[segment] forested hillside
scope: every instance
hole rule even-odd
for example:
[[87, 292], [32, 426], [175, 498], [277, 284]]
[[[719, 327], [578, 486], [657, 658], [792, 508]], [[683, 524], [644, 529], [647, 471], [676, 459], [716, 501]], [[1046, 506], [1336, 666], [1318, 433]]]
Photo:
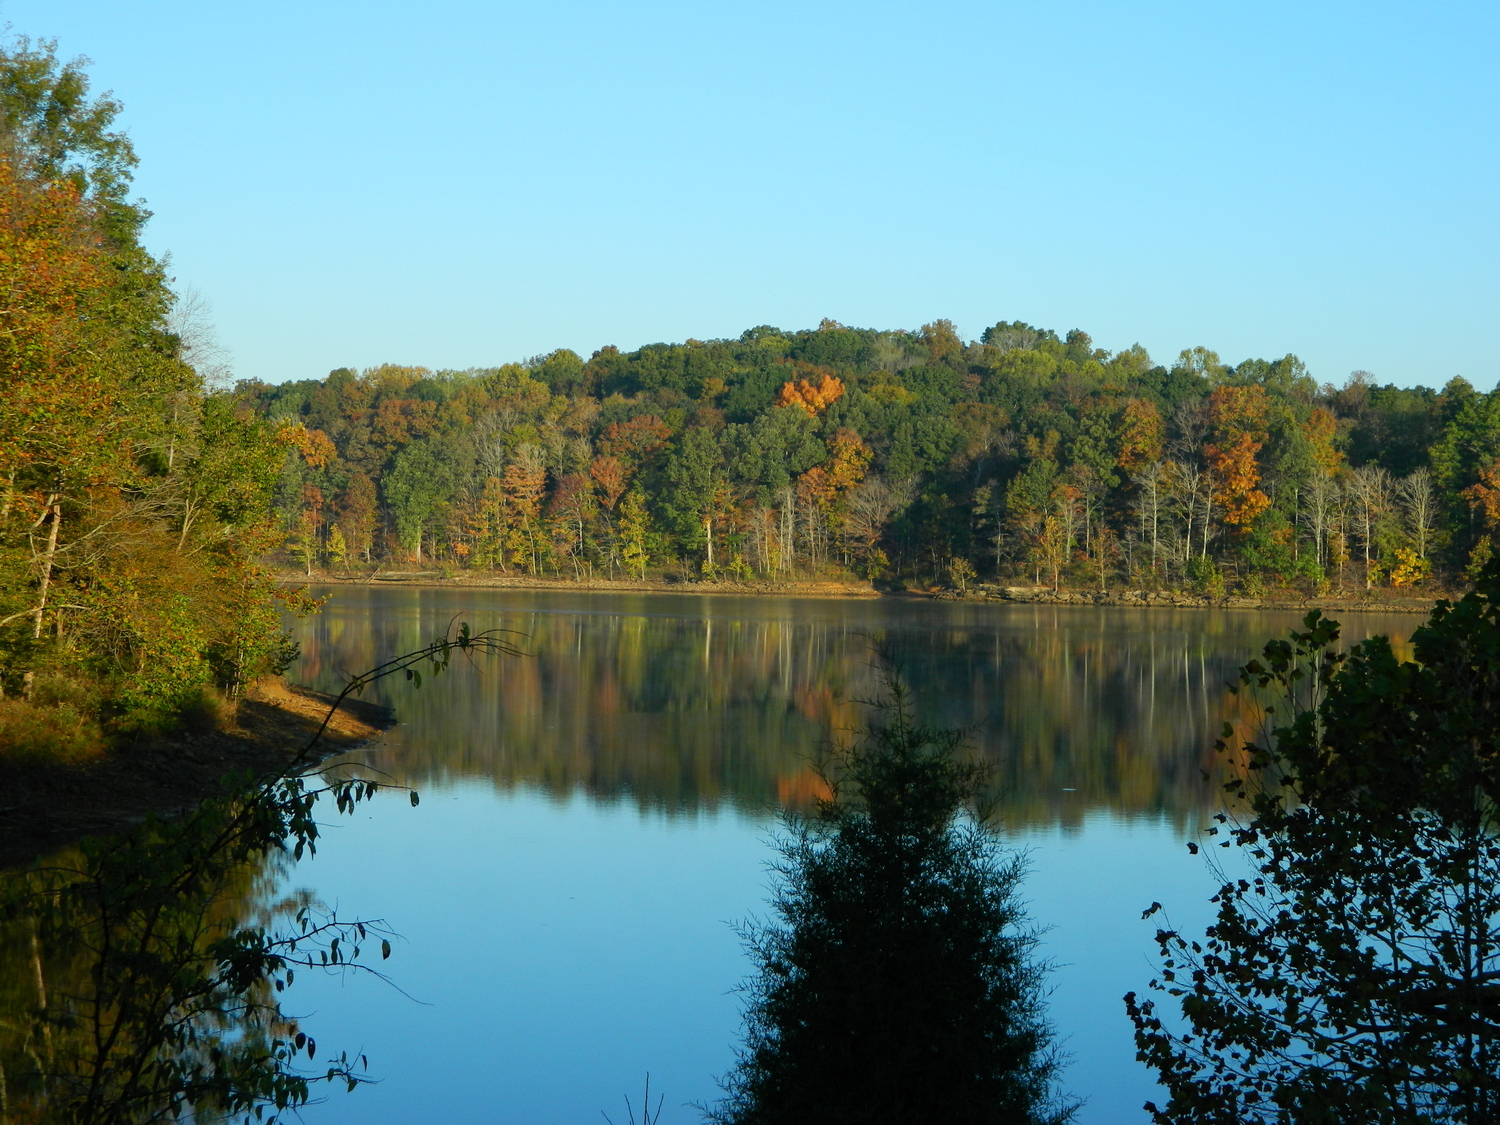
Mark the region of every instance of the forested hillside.
[[274, 432], [228, 393], [211, 393], [164, 267], [139, 242], [148, 213], [127, 195], [135, 159], [127, 137], [113, 127], [119, 104], [91, 96], [81, 63], [60, 63], [49, 44], [20, 39], [0, 53], [0, 380], [0, 758], [96, 751], [108, 731], [161, 730], [220, 690], [233, 694], [250, 678], [288, 659], [273, 583], [257, 560], [280, 543], [270, 505], [281, 459]]
[[1500, 399], [1454, 377], [1441, 390], [1379, 386], [1359, 372], [1338, 388], [1318, 384], [1295, 356], [1230, 364], [1198, 347], [1163, 367], [1138, 346], [1111, 355], [1087, 336], [1000, 322], [969, 343], [945, 320], [913, 332], [854, 329], [826, 320], [813, 331], [753, 328], [736, 339], [602, 349], [586, 361], [568, 349], [501, 368], [449, 371], [387, 366], [276, 386], [240, 383], [237, 394], [280, 430], [289, 447], [276, 496], [289, 554], [303, 569], [422, 565], [556, 576], [693, 576], [772, 580], [853, 572], [873, 580], [964, 585], [988, 579], [1074, 586], [1261, 590], [1270, 586], [1368, 588], [1458, 579], [1489, 554], [1500, 511]]

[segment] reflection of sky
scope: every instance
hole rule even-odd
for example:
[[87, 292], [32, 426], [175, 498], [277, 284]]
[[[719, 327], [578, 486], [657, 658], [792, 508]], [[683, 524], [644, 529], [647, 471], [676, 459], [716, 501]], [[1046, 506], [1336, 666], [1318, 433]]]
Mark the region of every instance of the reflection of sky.
[[[308, 1110], [311, 1123], [438, 1120], [531, 1123], [625, 1119], [621, 1094], [638, 1092], [647, 1070], [668, 1102], [662, 1125], [699, 1119], [683, 1102], [712, 1100], [739, 1030], [733, 987], [749, 967], [728, 923], [762, 910], [767, 882], [768, 786], [795, 776], [816, 738], [858, 716], [837, 695], [868, 694], [867, 635], [880, 629], [899, 644], [922, 709], [943, 723], [987, 723], [976, 736], [1015, 795], [1012, 842], [1029, 850], [1032, 870], [1023, 890], [1055, 971], [1051, 1013], [1073, 1057], [1066, 1084], [1088, 1100], [1081, 1122], [1135, 1121], [1152, 1085], [1134, 1057], [1121, 997], [1150, 980], [1153, 924], [1140, 915], [1153, 900], [1166, 904], [1176, 927], [1202, 931], [1212, 882], [1182, 840], [1205, 816], [1208, 789], [1188, 782], [1203, 761], [1201, 745], [1134, 746], [1179, 722], [1193, 732], [1222, 721], [1222, 692], [1206, 690], [1295, 615], [1039, 615], [1030, 607], [714, 600], [719, 640], [687, 612], [699, 599], [624, 599], [507, 593], [494, 599], [527, 612], [538, 655], [527, 667], [446, 676], [396, 700], [403, 723], [370, 763], [422, 786], [420, 807], [390, 795], [331, 825], [317, 857], [296, 874], [344, 914], [383, 917], [402, 935], [388, 968], [412, 1000], [373, 980], [298, 979], [287, 1008], [310, 1013], [321, 1050], [365, 1050], [382, 1084]], [[476, 600], [473, 591], [378, 591], [353, 599], [343, 593], [308, 629], [308, 671], [372, 662], [378, 648], [428, 635]], [[658, 623], [618, 643], [634, 608]], [[994, 708], [994, 687], [1010, 684], [1005, 708]], [[482, 628], [486, 612], [464, 614]]]
[[[382, 796], [352, 819], [337, 821], [298, 881], [315, 887], [345, 915], [383, 916], [402, 937], [386, 967], [411, 1000], [375, 979], [300, 977], [288, 997], [288, 1010], [315, 1014], [309, 1025], [323, 1049], [365, 1051], [381, 1084], [346, 1095], [339, 1091], [305, 1115], [313, 1123], [404, 1123], [424, 1120], [535, 1123], [624, 1120], [621, 1094], [638, 1091], [647, 1071], [668, 1102], [662, 1125], [699, 1120], [683, 1103], [715, 1098], [714, 1076], [728, 1070], [739, 1026], [734, 986], [748, 966], [729, 923], [763, 909], [770, 823], [728, 809], [684, 818], [641, 812], [630, 805], [463, 784], [427, 790], [416, 810], [398, 796]], [[1173, 906], [1173, 923], [1202, 927], [1211, 886], [1201, 862], [1186, 855], [1179, 834], [1165, 821], [1103, 814], [1086, 818], [1080, 830], [1041, 827], [1011, 839], [1030, 851], [1031, 873], [1023, 889], [1034, 922], [1048, 928], [1040, 953], [1056, 964], [1050, 1011], [1071, 1055], [1067, 1086], [1090, 1100], [1081, 1122], [1135, 1121], [1152, 1084], [1136, 1062], [1121, 997], [1149, 981], [1152, 925], [1139, 917], [1153, 899]]]

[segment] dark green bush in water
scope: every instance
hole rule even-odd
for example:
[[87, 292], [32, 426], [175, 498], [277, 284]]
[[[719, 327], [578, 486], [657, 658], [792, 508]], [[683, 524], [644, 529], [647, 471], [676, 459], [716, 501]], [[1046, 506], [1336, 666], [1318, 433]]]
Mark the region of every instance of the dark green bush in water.
[[726, 1096], [710, 1116], [723, 1125], [878, 1123], [1061, 1122], [1073, 1115], [1054, 1087], [1059, 1061], [1044, 1013], [1043, 966], [1032, 958], [1036, 941], [1016, 896], [1024, 865], [1021, 857], [1006, 853], [973, 809], [984, 778], [983, 767], [960, 760], [961, 733], [932, 731], [914, 724], [902, 684], [892, 675], [883, 720], [866, 730], [858, 744], [836, 754], [831, 798], [820, 801], [811, 817], [792, 821], [781, 845], [773, 923], [747, 926], [745, 936], [758, 970], [747, 984], [746, 1038], [737, 1067], [725, 1081]]

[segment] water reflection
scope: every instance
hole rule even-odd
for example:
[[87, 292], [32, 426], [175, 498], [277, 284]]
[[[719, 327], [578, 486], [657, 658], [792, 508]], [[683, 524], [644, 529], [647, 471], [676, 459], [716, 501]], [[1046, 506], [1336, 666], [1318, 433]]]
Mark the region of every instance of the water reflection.
[[[484, 777], [503, 787], [532, 784], [560, 796], [578, 791], [668, 811], [711, 808], [724, 801], [751, 808], [804, 800], [815, 790], [809, 755], [860, 722], [860, 703], [879, 691], [871, 653], [883, 645], [903, 663], [924, 720], [939, 726], [971, 728], [974, 746], [995, 764], [1008, 823], [1079, 825], [1087, 810], [1160, 815], [1195, 825], [1220, 793], [1212, 744], [1225, 721], [1243, 718], [1240, 701], [1225, 689], [1238, 667], [1267, 640], [1298, 623], [1297, 613], [1140, 610], [889, 601], [833, 602], [789, 599], [342, 587], [320, 615], [299, 624], [304, 655], [296, 675], [325, 688], [393, 651], [417, 647], [456, 619], [522, 634], [529, 657], [462, 669], [416, 690], [405, 684], [382, 685], [380, 701], [394, 705], [404, 726], [391, 734], [382, 765], [414, 783]], [[1349, 640], [1382, 630], [1403, 644], [1419, 617], [1363, 615], [1346, 623]]]
[[0, 1121], [125, 1125], [149, 1121], [275, 1120], [279, 1111], [304, 1105], [314, 1082], [361, 1083], [360, 1066], [341, 1055], [316, 1066], [316, 1045], [281, 1006], [280, 995], [299, 970], [337, 972], [358, 962], [361, 942], [388, 940], [379, 924], [342, 921], [304, 892], [280, 890], [292, 858], [304, 854], [318, 835], [311, 813], [325, 794], [348, 808], [368, 794], [367, 787], [311, 787], [295, 778], [264, 783], [235, 798], [211, 799], [188, 815], [167, 822], [153, 818], [106, 840], [85, 840], [35, 868], [0, 874]]
[[[333, 833], [316, 861], [295, 871], [328, 901], [388, 918], [404, 939], [398, 977], [420, 1006], [390, 991], [309, 981], [301, 1001], [332, 1039], [364, 1044], [383, 1079], [374, 1089], [318, 1107], [307, 1116], [322, 1125], [445, 1119], [513, 1123], [594, 1120], [651, 1071], [653, 1088], [669, 1092], [664, 1123], [700, 1119], [682, 1103], [716, 1100], [714, 1077], [732, 1067], [740, 1020], [732, 987], [748, 969], [729, 920], [763, 910], [769, 804], [812, 795], [807, 759], [820, 741], [864, 720], [856, 700], [877, 693], [871, 644], [884, 641], [904, 662], [923, 718], [936, 725], [974, 727], [974, 741], [1002, 773], [1011, 844], [1030, 852], [1029, 915], [1048, 931], [1041, 952], [1059, 965], [1049, 1008], [1075, 1059], [1064, 1077], [1070, 1091], [1088, 1098], [1079, 1125], [1137, 1121], [1155, 1083], [1139, 1064], [1119, 997], [1149, 980], [1153, 924], [1140, 911], [1161, 900], [1184, 929], [1208, 924], [1212, 878], [1181, 844], [1219, 796], [1202, 775], [1222, 721], [1237, 714], [1223, 686], [1239, 665], [1300, 615], [1075, 609], [956, 603], [868, 602], [338, 587], [322, 615], [302, 622], [303, 675], [329, 685], [378, 656], [423, 642], [456, 619], [526, 632], [531, 655], [386, 691], [402, 722], [367, 760], [424, 791], [420, 807], [380, 802]], [[1420, 619], [1398, 616], [1352, 622], [1351, 639], [1385, 628], [1404, 639]]]

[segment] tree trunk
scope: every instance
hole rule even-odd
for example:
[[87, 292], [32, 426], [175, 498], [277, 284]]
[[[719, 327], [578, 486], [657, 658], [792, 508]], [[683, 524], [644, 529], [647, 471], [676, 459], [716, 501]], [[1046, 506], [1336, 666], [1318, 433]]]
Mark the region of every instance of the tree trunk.
[[7, 475], [6, 485], [3, 498], [0, 498], [0, 527], [4, 526], [8, 521], [14, 502], [15, 470], [11, 470]]
[[38, 605], [34, 612], [34, 626], [33, 637], [39, 639], [42, 635], [45, 610], [50, 587], [57, 547], [61, 515], [59, 494], [53, 493], [49, 499], [51, 521], [48, 536], [46, 552], [43, 556], [39, 584]]

